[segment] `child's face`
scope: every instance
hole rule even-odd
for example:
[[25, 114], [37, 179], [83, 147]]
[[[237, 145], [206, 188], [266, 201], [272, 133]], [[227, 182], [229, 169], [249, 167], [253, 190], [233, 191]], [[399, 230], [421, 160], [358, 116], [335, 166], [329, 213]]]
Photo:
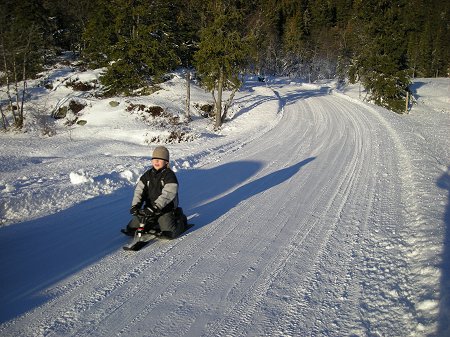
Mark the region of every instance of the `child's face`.
[[166, 166], [167, 164], [167, 162], [161, 159], [152, 159], [151, 162], [152, 162], [152, 166], [157, 170], [158, 170]]

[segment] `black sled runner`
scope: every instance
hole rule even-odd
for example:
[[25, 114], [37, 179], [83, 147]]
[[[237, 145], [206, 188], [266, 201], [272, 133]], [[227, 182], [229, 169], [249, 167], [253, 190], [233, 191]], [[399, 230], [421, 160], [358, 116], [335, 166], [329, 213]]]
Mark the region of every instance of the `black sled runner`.
[[[156, 233], [139, 233], [136, 230], [133, 240], [130, 244], [123, 246], [123, 249], [127, 251], [138, 251], [144, 247], [151, 241], [155, 240], [157, 238]], [[124, 232], [124, 230], [121, 231]]]
[[[139, 233], [137, 229], [134, 235], [133, 240], [130, 244], [123, 246], [124, 251], [138, 251], [144, 247], [149, 243], [155, 240], [162, 239], [168, 239], [160, 232], [153, 230], [148, 231], [150, 232], [145, 232]], [[194, 224], [186, 224], [184, 231], [179, 235], [181, 235], [194, 226]], [[129, 235], [125, 230], [121, 230], [123, 234]]]

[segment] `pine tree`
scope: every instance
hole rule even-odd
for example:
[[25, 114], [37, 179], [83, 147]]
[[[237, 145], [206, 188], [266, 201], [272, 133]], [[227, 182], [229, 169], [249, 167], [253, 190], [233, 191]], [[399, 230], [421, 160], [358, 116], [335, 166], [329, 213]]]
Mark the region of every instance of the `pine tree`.
[[87, 47], [83, 53], [87, 58], [98, 65], [106, 65], [107, 69], [101, 80], [107, 87], [107, 92], [111, 94], [122, 92], [128, 93], [145, 85], [150, 81], [157, 81], [162, 74], [174, 68], [179, 62], [176, 52], [175, 38], [174, 36], [175, 18], [172, 14], [176, 9], [173, 4], [163, 0], [152, 1], [140, 0], [129, 1], [125, 0], [106, 1], [102, 0], [97, 12], [90, 21], [84, 35]]
[[110, 1], [104, 0], [98, 0], [96, 8], [91, 14], [82, 35], [83, 46], [82, 55], [89, 63], [91, 67], [106, 67], [111, 60], [112, 48], [117, 42], [118, 40], [114, 25], [115, 17], [109, 6]]
[[194, 57], [197, 70], [203, 84], [208, 90], [212, 92], [215, 103], [215, 129], [220, 128], [226, 116], [227, 109], [222, 110], [222, 97], [224, 88], [230, 88], [232, 91], [232, 97], [241, 84], [239, 77], [239, 72], [244, 66], [250, 52], [250, 42], [242, 33], [243, 17], [236, 4], [232, 1], [226, 1], [218, 0], [210, 4], [209, 10], [209, 14], [212, 19], [210, 23], [201, 30], [201, 37], [199, 48]]
[[175, 17], [174, 31], [174, 35], [176, 50], [176, 52], [180, 60], [182, 66], [189, 68], [193, 66], [193, 57], [195, 52], [197, 51], [200, 40], [200, 30], [202, 26], [202, 13], [201, 11], [203, 0], [178, 0], [178, 2], [174, 3], [174, 12], [171, 14]]
[[269, 74], [277, 74], [282, 65], [282, 44], [283, 18], [280, 1], [276, 0], [262, 0], [255, 3], [249, 3], [252, 9], [246, 19], [247, 23], [248, 34], [252, 36], [254, 40], [253, 51], [255, 60], [253, 66], [253, 71], [262, 76]]
[[407, 61], [407, 54], [404, 23], [401, 16], [404, 5], [404, 0], [393, 4], [382, 0], [365, 1], [361, 8], [357, 8], [359, 16], [355, 26], [359, 28], [356, 32], [355, 53], [351, 70], [351, 81], [361, 80], [365, 87], [369, 91], [371, 99], [378, 105], [386, 107], [397, 112], [403, 112], [405, 99], [410, 80], [410, 71]]
[[48, 14], [48, 17], [51, 18], [52, 28], [51, 34], [52, 38], [52, 48], [63, 50], [68, 50], [76, 52], [80, 52], [82, 48], [82, 35], [91, 14], [95, 12], [98, 0], [44, 0], [44, 6]]
[[449, 75], [450, 65], [450, 5], [449, 1], [439, 1], [433, 0], [431, 5], [427, 6], [428, 11], [426, 20], [426, 24], [428, 29], [424, 34], [424, 39], [428, 38], [427, 43], [431, 49], [428, 53], [428, 67], [426, 75], [436, 77]]

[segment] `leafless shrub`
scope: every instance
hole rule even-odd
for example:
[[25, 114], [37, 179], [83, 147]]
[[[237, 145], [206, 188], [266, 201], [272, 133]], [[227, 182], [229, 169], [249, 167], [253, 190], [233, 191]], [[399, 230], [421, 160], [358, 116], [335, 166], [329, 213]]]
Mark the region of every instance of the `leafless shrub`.
[[202, 116], [206, 118], [210, 117], [214, 117], [214, 105], [210, 103], [203, 104], [197, 103], [195, 103], [194, 106], [199, 111]]
[[143, 104], [135, 104], [131, 103], [127, 106], [126, 110], [129, 112], [136, 111], [144, 111], [145, 109], [145, 105]]
[[69, 103], [69, 109], [75, 114], [77, 114], [86, 107], [86, 104], [79, 102], [81, 101], [71, 100]]
[[170, 135], [162, 135], [154, 136], [150, 138], [145, 141], [147, 144], [161, 143], [170, 144], [186, 142], [193, 141], [196, 137], [196, 136], [187, 132], [180, 130], [173, 130], [168, 134]]
[[152, 107], [148, 107], [147, 110], [151, 115], [153, 117], [159, 117], [163, 114], [164, 110], [162, 107], [158, 106], [150, 106]]
[[35, 123], [42, 136], [46, 136], [51, 137], [57, 134], [56, 126], [53, 118], [48, 113], [49, 109], [46, 105], [30, 104], [27, 109]]
[[73, 81], [68, 81], [65, 86], [72, 87], [73, 90], [78, 91], [89, 91], [97, 88], [97, 84], [96, 81], [91, 82], [87, 83], [79, 81], [80, 80], [71, 80]]

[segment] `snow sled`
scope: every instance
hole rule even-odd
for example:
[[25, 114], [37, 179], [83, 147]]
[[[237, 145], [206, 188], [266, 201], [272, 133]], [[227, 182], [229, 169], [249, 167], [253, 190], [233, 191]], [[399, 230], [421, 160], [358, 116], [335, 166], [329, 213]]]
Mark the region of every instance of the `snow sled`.
[[[147, 217], [142, 214], [136, 216], [139, 220], [139, 227], [134, 229], [132, 225], [130, 226], [133, 220], [131, 220], [125, 229], [121, 229], [122, 233], [128, 236], [133, 236], [132, 242], [127, 245], [123, 246], [123, 249], [127, 251], [137, 251], [141, 249], [145, 246], [152, 241], [156, 239], [166, 239], [170, 240], [172, 238], [165, 235], [166, 233], [161, 231], [155, 219]], [[179, 206], [175, 211], [176, 220], [181, 229], [180, 234], [179, 232], [177, 238], [195, 225], [187, 223], [187, 218]]]

